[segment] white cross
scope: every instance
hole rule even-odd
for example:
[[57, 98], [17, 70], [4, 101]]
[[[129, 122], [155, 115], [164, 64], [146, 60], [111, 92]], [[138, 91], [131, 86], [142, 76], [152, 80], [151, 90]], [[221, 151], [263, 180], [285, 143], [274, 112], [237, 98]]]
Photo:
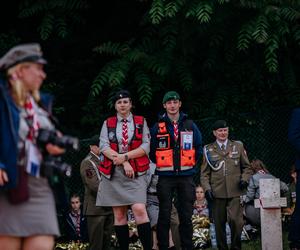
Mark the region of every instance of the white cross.
[[259, 183], [260, 193], [260, 198], [255, 200], [255, 208], [260, 208], [261, 224], [261, 238], [262, 250], [283, 250], [282, 237], [281, 211], [281, 207], [286, 207], [287, 203], [286, 198], [280, 198], [280, 179], [260, 179]]

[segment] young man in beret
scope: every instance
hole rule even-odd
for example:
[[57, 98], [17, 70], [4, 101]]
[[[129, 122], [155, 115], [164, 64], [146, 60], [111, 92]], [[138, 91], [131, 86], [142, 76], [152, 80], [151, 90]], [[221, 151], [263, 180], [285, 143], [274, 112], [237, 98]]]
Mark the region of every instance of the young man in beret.
[[218, 120], [213, 125], [213, 133], [217, 141], [204, 146], [204, 153], [203, 162], [201, 168], [201, 184], [204, 188], [206, 197], [212, 205], [212, 217], [215, 224], [218, 249], [227, 249], [225, 226], [228, 218], [228, 223], [231, 230], [231, 249], [241, 249], [241, 234], [243, 226], [243, 212], [240, 203], [240, 197], [243, 193], [248, 185], [248, 181], [252, 173], [247, 155], [242, 143], [243, 142], [230, 140], [228, 139], [229, 129], [225, 120]]
[[168, 249], [170, 221], [171, 210], [172, 206], [173, 193], [176, 192], [178, 201], [177, 207], [180, 222], [179, 229], [182, 250], [189, 250], [193, 249], [192, 235], [193, 231], [191, 218], [193, 210], [193, 205], [195, 198], [195, 185], [193, 179], [196, 169], [196, 165], [201, 153], [202, 137], [200, 132], [195, 123], [191, 120], [187, 119], [187, 115], [180, 111], [181, 105], [182, 104], [178, 93], [174, 91], [168, 91], [163, 98], [163, 105], [165, 112], [159, 117], [159, 121], [154, 125], [151, 131], [151, 144], [150, 157], [152, 161], [156, 163], [156, 173], [159, 177], [157, 187], [157, 193], [159, 201], [159, 212], [157, 230], [158, 245], [160, 250]]
[[90, 243], [89, 248], [91, 250], [110, 250], [110, 240], [113, 228], [113, 213], [111, 207], [106, 207], [96, 206], [96, 200], [99, 183], [101, 178], [97, 167], [100, 161], [99, 156], [100, 152], [99, 145], [99, 136], [94, 136], [91, 140], [89, 144], [90, 151], [83, 161], [81, 162], [80, 171], [85, 190], [83, 208], [83, 213], [87, 219], [89, 242]]

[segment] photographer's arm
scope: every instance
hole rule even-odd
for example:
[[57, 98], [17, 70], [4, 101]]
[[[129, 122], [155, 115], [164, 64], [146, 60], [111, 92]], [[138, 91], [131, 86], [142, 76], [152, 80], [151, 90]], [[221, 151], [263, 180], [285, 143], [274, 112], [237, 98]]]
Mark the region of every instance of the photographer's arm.
[[0, 168], [0, 186], [2, 186], [6, 183], [8, 182], [8, 178], [7, 174], [5, 170]]
[[46, 146], [46, 148], [47, 152], [51, 155], [60, 155], [64, 153], [65, 151], [65, 149], [59, 147], [53, 144], [49, 143]]

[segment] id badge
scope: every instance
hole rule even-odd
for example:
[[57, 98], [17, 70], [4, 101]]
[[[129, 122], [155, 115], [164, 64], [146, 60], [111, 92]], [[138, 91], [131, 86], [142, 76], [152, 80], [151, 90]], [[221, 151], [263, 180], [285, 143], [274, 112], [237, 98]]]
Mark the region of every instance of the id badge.
[[32, 141], [28, 141], [26, 142], [27, 152], [28, 152], [27, 157], [26, 172], [31, 175], [36, 177], [40, 177], [40, 168], [42, 160], [42, 156], [36, 145], [31, 142]]
[[170, 147], [169, 143], [170, 145], [170, 140], [169, 135], [162, 135], [157, 137], [158, 144], [158, 148], [161, 149], [168, 149]]
[[187, 150], [191, 150], [193, 147], [193, 132], [191, 131], [183, 131], [179, 133], [181, 133], [181, 146], [180, 144], [181, 148], [182, 149]]

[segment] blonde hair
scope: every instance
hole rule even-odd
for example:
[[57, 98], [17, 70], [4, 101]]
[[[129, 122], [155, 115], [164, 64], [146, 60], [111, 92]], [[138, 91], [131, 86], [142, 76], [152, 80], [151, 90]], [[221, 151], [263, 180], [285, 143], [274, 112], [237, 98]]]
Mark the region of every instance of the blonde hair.
[[23, 107], [26, 101], [28, 94], [32, 94], [31, 95], [36, 102], [40, 102], [40, 94], [39, 90], [35, 90], [28, 92], [24, 86], [24, 82], [15, 75], [24, 67], [26, 67], [31, 64], [27, 62], [23, 62], [25, 63], [20, 63], [15, 66], [8, 69], [7, 74], [8, 80], [10, 84], [12, 97], [18, 106]]

